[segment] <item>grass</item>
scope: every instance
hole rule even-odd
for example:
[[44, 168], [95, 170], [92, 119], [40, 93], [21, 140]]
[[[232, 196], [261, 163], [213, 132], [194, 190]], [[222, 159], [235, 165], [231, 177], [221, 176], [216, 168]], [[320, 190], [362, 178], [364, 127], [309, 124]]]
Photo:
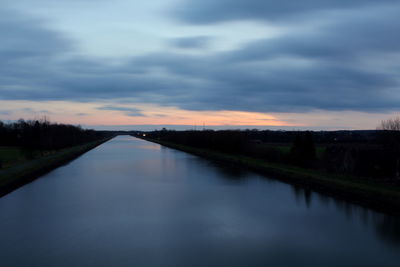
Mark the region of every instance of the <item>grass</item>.
[[[261, 147], [269, 148], [273, 148], [276, 149], [285, 154], [289, 154], [291, 149], [292, 144], [290, 143], [263, 143], [258, 145]], [[317, 145], [315, 146], [316, 150], [316, 155], [318, 159], [322, 158], [323, 155], [326, 149], [326, 145]]]
[[9, 150], [5, 149], [1, 153], [5, 155], [7, 151], [11, 153], [6, 156], [12, 160], [16, 160], [18, 162], [7, 168], [0, 170], [0, 197], [13, 190], [58, 167], [73, 159], [108, 140], [109, 138], [81, 145], [63, 149], [56, 152], [48, 153], [44, 153], [44, 155], [35, 159], [29, 160], [20, 155], [17, 148], [9, 148]]
[[47, 155], [52, 154], [58, 152], [55, 150], [51, 150], [41, 151], [35, 150], [28, 153], [28, 151], [25, 151], [19, 147], [11, 146], [0, 146], [0, 160], [1, 164], [0, 169], [5, 169], [29, 160]]
[[336, 197], [340, 197], [365, 206], [393, 214], [400, 215], [400, 188], [397, 186], [391, 186], [368, 180], [348, 176], [332, 174], [316, 170], [302, 168], [290, 165], [267, 162], [263, 160], [239, 155], [235, 155], [214, 151], [179, 145], [157, 140], [145, 139], [162, 145], [198, 155], [209, 159], [218, 160], [243, 166], [248, 168], [271, 176], [292, 184], [296, 184], [307, 187], [316, 191], [322, 192]]
[[0, 162], [2, 162], [3, 168], [9, 167], [10, 166], [15, 163], [24, 159], [24, 156], [20, 148], [18, 147], [6, 147], [2, 146], [1, 148], [0, 146]]

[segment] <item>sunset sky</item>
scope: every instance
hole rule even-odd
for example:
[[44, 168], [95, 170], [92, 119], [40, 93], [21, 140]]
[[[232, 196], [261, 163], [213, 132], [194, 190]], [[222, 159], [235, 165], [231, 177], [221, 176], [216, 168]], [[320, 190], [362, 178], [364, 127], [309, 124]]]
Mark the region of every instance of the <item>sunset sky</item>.
[[305, 0], [301, 1], [239, 0], [155, 0], [148, 1], [124, 0], [0, 0], [0, 120], [33, 119], [46, 116], [52, 121], [76, 124], [98, 129], [152, 129], [165, 126], [178, 129], [208, 126], [218, 128], [325, 129], [374, 129], [381, 120], [397, 116], [400, 110], [400, 0]]

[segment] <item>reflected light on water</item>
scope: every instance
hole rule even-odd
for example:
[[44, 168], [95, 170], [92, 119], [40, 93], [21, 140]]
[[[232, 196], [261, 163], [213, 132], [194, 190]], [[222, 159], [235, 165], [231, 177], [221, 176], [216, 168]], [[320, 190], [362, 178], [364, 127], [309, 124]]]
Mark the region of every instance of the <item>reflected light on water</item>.
[[161, 150], [161, 146], [156, 144], [145, 144], [147, 145], [144, 145], [136, 146], [141, 149], [152, 150]]
[[383, 214], [299, 187], [293, 186], [237, 167], [212, 161], [127, 136], [120, 136], [92, 150], [66, 165], [57, 169], [0, 199], [0, 240], [1, 264], [7, 266], [181, 266], [397, 266], [400, 259], [400, 230], [398, 218]]

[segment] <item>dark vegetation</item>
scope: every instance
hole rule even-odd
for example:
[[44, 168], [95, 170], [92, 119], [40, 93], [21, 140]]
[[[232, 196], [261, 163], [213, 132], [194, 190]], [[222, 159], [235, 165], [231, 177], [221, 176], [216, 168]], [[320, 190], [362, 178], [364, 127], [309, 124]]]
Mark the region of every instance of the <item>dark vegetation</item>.
[[[206, 130], [202, 131], [174, 131], [163, 129], [164, 130], [145, 133], [147, 138], [176, 144], [180, 145], [236, 155], [246, 156], [262, 160], [266, 162], [277, 163], [334, 174], [354, 177], [358, 179], [365, 179], [394, 184], [398, 183], [400, 166], [400, 132], [391, 130], [343, 131], [321, 131], [317, 132], [305, 131], [267, 131], [249, 130], [241, 131], [237, 130], [221, 131]], [[136, 133], [140, 135], [144, 133]]]
[[22, 120], [22, 119], [16, 122], [7, 124], [0, 121], [0, 146], [17, 146], [29, 149], [50, 150], [55, 149], [59, 149], [71, 146], [77, 145], [96, 140], [105, 136], [106, 132], [98, 132], [100, 131], [82, 129], [80, 126], [52, 123], [44, 119], [42, 120]]
[[45, 119], [41, 120], [20, 120], [17, 122], [5, 124], [0, 121], [0, 196], [4, 195], [44, 174], [49, 171], [71, 160], [102, 143], [114, 136], [114, 132], [86, 130], [78, 126], [52, 123]]
[[78, 126], [54, 123], [49, 122], [45, 119], [37, 120], [21, 120], [11, 123], [4, 123], [0, 121], [0, 168], [8, 167], [22, 161], [28, 160], [48, 155], [64, 148], [80, 145], [102, 139], [112, 135], [110, 132], [106, 132], [82, 129]]

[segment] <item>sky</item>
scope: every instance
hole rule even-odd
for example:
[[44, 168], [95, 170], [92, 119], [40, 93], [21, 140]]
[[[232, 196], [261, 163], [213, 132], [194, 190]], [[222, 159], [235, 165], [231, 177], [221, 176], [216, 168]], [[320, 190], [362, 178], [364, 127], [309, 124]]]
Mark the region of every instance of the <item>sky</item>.
[[6, 121], [47, 117], [52, 121], [77, 124], [96, 129], [155, 129], [162, 127], [179, 129], [208, 128], [314, 129], [375, 129], [380, 121], [397, 116], [400, 110], [400, 21], [400, 0], [305, 0], [301, 1], [241, 0], [154, 0], [150, 1], [122, 0], [1, 0], [0, 13], [0, 120]]

